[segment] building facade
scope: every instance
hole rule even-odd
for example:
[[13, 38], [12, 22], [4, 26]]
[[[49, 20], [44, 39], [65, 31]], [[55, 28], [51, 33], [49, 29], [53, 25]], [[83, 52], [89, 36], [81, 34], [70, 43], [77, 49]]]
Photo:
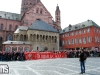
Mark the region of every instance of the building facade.
[[[11, 49], [9, 48], [8, 48], [8, 44], [10, 44], [9, 46], [16, 44], [17, 44], [16, 46], [18, 46], [18, 39], [19, 37], [18, 38], [14, 36], [18, 36], [16, 35], [20, 36], [20, 34], [24, 34], [24, 37], [25, 37], [28, 39], [24, 40], [23, 39], [22, 37], [19, 42], [19, 43], [21, 44], [20, 42], [23, 42], [23, 41], [31, 43], [32, 47], [33, 50], [35, 47], [36, 51], [38, 48], [43, 50], [43, 49], [42, 45], [46, 46], [45, 47], [49, 47], [48, 49], [60, 49], [56, 46], [58, 46], [57, 43], [59, 43], [60, 42], [56, 42], [56, 44], [57, 45], [52, 44], [53, 48], [52, 48], [48, 46], [52, 45], [49, 43], [49, 45], [47, 46], [42, 43], [41, 48], [40, 46], [38, 47], [34, 46], [36, 47], [32, 46], [36, 44], [37, 43], [32, 44], [32, 41], [30, 42], [31, 39], [30, 39], [29, 35], [39, 35], [39, 38], [42, 34], [42, 37], [51, 37], [50, 39], [53, 38], [51, 41], [55, 40], [54, 39], [55, 37], [57, 41], [58, 40], [60, 39], [58, 39], [59, 35], [58, 36], [60, 29], [61, 31], [61, 26], [60, 11], [59, 6], [57, 5], [55, 13], [55, 21], [54, 21], [52, 16], [46, 8], [42, 3], [40, 0], [22, 0], [21, 10], [21, 14], [12, 13], [8, 12], [0, 11], [0, 50], [7, 49]], [[36, 28], [38, 29], [34, 28], [33, 24], [34, 26], [34, 22], [38, 21], [36, 20], [40, 20], [41, 22], [45, 22], [46, 24], [47, 25], [51, 25], [48, 27], [51, 27], [51, 30], [50, 31], [46, 30], [48, 28], [46, 28], [47, 26], [43, 28], [43, 26], [46, 26], [42, 24], [39, 26], [43, 25], [42, 28], [38, 28], [40, 27]], [[28, 29], [27, 30], [23, 30], [22, 26], [23, 27]], [[30, 26], [33, 26], [33, 29], [30, 30]], [[41, 40], [39, 43], [38, 41], [38, 45], [40, 45], [41, 44]], [[7, 41], [12, 41], [8, 43]], [[6, 49], [6, 44], [7, 44], [7, 48]], [[28, 38], [27, 38], [26, 36], [28, 36]], [[19, 28], [19, 32], [18, 30]], [[56, 29], [56, 33], [55, 31]], [[44, 34], [45, 32], [45, 36]], [[23, 37], [23, 35], [21, 36]], [[52, 33], [52, 36], [51, 35]], [[54, 47], [55, 45], [55, 48]]]
[[60, 44], [62, 44], [62, 48], [64, 49], [68, 49], [72, 50], [73, 49], [74, 50], [82, 48], [86, 48], [90, 49], [95, 48], [99, 48], [100, 46], [100, 29], [99, 25], [98, 25], [94, 22], [92, 20], [88, 20], [86, 21], [75, 25], [71, 25], [71, 24], [67, 27], [64, 29], [63, 30], [61, 34], [60, 33], [60, 38], [62, 43]]

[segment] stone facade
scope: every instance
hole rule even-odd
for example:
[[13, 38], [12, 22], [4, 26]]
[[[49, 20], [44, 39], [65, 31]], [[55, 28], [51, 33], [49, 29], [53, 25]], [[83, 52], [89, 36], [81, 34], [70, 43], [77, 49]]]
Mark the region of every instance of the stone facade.
[[32, 50], [34, 51], [38, 50], [43, 51], [47, 50], [46, 49], [51, 51], [56, 50], [60, 49], [59, 48], [59, 33], [50, 32], [44, 31], [32, 30], [29, 30], [25, 31], [20, 31], [20, 35], [19, 33], [15, 33], [14, 36], [14, 41], [26, 41], [30, 42], [32, 46]]

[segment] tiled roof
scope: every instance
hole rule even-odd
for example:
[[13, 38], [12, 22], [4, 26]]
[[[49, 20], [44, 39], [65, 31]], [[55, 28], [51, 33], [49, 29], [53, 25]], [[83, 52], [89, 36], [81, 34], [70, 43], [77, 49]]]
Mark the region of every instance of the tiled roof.
[[100, 26], [96, 24], [96, 23], [91, 20], [87, 20], [87, 21], [73, 25], [71, 25], [63, 29], [60, 33], [63, 33], [72, 31], [84, 28], [92, 26], [99, 27], [100, 27]]
[[0, 11], [0, 18], [8, 19], [12, 20], [16, 20], [21, 21], [21, 15], [20, 14], [12, 13], [8, 12]]
[[27, 30], [29, 28], [26, 26], [19, 26], [19, 30]]
[[26, 26], [19, 26], [15, 32], [13, 33], [19, 33], [20, 30], [28, 30], [28, 27]]
[[21, 41], [7, 41], [3, 42], [3, 44], [31, 44], [29, 42]]
[[41, 30], [54, 32], [59, 32], [57, 30], [50, 25], [45, 22], [41, 20], [36, 20], [30, 27], [29, 25], [29, 29]]

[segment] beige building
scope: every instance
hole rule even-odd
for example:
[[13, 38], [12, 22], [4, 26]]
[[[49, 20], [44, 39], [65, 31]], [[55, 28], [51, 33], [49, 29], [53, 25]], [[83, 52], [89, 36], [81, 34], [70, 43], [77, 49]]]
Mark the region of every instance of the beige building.
[[19, 26], [19, 27], [14, 33], [14, 41], [23, 41], [31, 43], [32, 49], [32, 50], [36, 51], [37, 50], [43, 51], [48, 50], [52, 51], [50, 50], [59, 50], [59, 34], [57, 30], [52, 27], [52, 26], [41, 20], [36, 20], [32, 25], [28, 27], [26, 26]]

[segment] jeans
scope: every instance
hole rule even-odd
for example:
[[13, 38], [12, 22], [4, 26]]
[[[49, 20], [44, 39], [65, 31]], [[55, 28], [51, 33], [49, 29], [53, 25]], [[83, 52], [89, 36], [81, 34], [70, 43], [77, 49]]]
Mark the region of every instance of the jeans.
[[3, 57], [1, 55], [0, 57], [0, 61], [2, 61]]
[[81, 73], [85, 73], [85, 61], [80, 61]]

